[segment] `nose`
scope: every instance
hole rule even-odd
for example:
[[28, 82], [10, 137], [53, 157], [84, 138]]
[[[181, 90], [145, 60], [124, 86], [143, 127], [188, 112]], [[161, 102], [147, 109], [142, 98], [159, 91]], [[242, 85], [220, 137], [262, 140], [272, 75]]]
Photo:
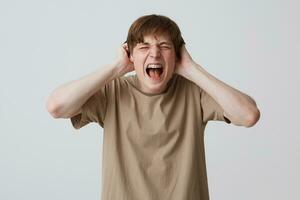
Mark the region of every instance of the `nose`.
[[161, 55], [160, 49], [157, 45], [153, 45], [150, 50], [150, 56], [154, 58], [159, 58]]

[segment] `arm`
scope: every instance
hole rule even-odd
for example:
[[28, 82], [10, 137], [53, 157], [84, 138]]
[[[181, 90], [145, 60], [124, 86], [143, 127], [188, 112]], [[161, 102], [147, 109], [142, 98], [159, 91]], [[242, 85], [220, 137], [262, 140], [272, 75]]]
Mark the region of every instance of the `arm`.
[[183, 45], [181, 52], [182, 57], [180, 61], [177, 62], [176, 67], [175, 73], [183, 76], [196, 84], [205, 91], [223, 108], [224, 112], [224, 116], [230, 120], [234, 124], [238, 126], [242, 126], [249, 127], [253, 126], [260, 118], [260, 114], [259, 110], [256, 105], [255, 101], [249, 96], [223, 82], [219, 80], [210, 74], [205, 70], [200, 65], [193, 61], [191, 57]]
[[114, 79], [127, 73], [134, 70], [133, 65], [130, 61], [127, 55], [128, 47], [127, 49], [127, 44], [123, 44], [119, 49], [118, 59], [112, 64], [104, 66], [94, 72], [82, 77], [82, 78], [66, 83], [62, 85], [53, 91], [47, 100], [46, 106], [49, 113], [55, 118], [69, 118], [80, 113], [82, 105], [99, 89]]

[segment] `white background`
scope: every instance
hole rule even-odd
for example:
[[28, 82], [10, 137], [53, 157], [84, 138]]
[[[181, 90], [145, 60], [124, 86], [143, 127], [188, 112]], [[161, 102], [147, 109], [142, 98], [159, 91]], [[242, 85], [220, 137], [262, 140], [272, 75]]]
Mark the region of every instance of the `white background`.
[[34, 200], [99, 199], [101, 194], [102, 129], [96, 123], [92, 123], [79, 130], [73, 128], [69, 119], [53, 119], [47, 111], [45, 106], [46, 100], [51, 91], [63, 83], [79, 78], [105, 64], [112, 63], [119, 45], [126, 40], [128, 28], [134, 20], [142, 15], [155, 13], [168, 16], [178, 23], [185, 40], [187, 48], [194, 59], [210, 73], [219, 79], [253, 97], [256, 101], [261, 112], [260, 121], [252, 128], [239, 127], [221, 122], [210, 122], [207, 127], [205, 136], [207, 168], [210, 194], [211, 200], [265, 200], [300, 199], [299, 189], [300, 169], [299, 92], [299, 57], [300, 47], [299, 43], [300, 27], [299, 1], [267, 0], [187, 1], [132, 1], [83, 1], [73, 0], [25, 1], [17, 0], [5, 1], [1, 0], [0, 7], [0, 167], [0, 199], [6, 200], [29, 199]]

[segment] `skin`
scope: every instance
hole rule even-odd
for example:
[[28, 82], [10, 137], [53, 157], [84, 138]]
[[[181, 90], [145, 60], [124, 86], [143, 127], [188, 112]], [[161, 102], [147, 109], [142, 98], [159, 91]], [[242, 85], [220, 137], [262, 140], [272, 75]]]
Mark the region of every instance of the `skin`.
[[234, 88], [218, 79], [209, 73], [199, 64], [194, 61], [188, 52], [185, 46], [182, 46], [181, 53], [182, 59], [176, 63], [176, 68], [175, 72], [196, 84], [205, 91], [222, 107], [224, 111], [223, 115], [229, 119], [231, 123], [238, 126], [251, 127], [259, 120], [260, 116], [260, 112], [257, 107], [256, 103], [251, 97], [244, 93]]
[[[133, 49], [133, 51], [130, 57], [130, 61], [133, 63], [135, 71], [137, 75], [138, 79], [139, 87], [144, 93], [151, 94], [158, 94], [163, 92], [166, 88], [168, 81], [172, 78], [175, 68], [176, 57], [175, 50], [173, 44], [168, 35], [161, 35], [157, 36], [151, 35], [145, 35], [143, 43], [138, 43]], [[146, 72], [146, 66], [151, 63], [160, 63], [163, 67], [163, 72], [160, 77], [160, 80], [156, 80], [150, 79]]]
[[[124, 44], [120, 54], [119, 60], [116, 65], [120, 76], [130, 71], [136, 71], [139, 82], [139, 87], [144, 93], [153, 94], [159, 94], [165, 90], [168, 82], [174, 73], [178, 74], [193, 82], [205, 91], [222, 107], [224, 111], [223, 115], [229, 119], [231, 123], [238, 126], [251, 127], [260, 119], [260, 112], [254, 100], [248, 95], [234, 88], [218, 79], [209, 73], [199, 64], [194, 61], [184, 45], [181, 47], [181, 60], [176, 60], [175, 50], [173, 45], [167, 35], [153, 36], [155, 35], [148, 35], [144, 37], [145, 44], [140, 43], [135, 46], [129, 59], [127, 55], [128, 49], [127, 44]], [[150, 63], [160, 63], [163, 65], [164, 69], [161, 80], [155, 81], [149, 79], [146, 74], [146, 66]], [[162, 45], [162, 42], [171, 43], [168, 48]]]

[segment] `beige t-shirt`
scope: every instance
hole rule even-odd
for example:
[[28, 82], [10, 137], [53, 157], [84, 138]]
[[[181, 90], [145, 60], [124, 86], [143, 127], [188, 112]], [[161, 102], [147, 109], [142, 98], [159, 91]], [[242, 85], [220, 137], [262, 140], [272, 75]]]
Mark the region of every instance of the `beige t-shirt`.
[[145, 94], [137, 88], [137, 75], [125, 76], [113, 80], [97, 92], [84, 104], [82, 113], [71, 118], [72, 125], [78, 129], [91, 122], [99, 123], [104, 130], [102, 173], [102, 200], [209, 200], [205, 158], [204, 139], [204, 130], [208, 120], [217, 120], [229, 123], [231, 122], [223, 116], [223, 109], [204, 90], [200, 89], [197, 85], [181, 76], [175, 74], [168, 83], [168, 87], [162, 94], [154, 95]]

